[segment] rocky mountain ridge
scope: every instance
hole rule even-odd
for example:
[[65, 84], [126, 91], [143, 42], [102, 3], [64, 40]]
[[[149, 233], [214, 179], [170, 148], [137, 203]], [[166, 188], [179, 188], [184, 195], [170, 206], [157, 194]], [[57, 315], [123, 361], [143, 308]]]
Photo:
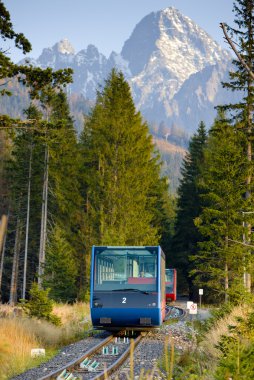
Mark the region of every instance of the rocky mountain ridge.
[[70, 67], [74, 70], [74, 83], [69, 86], [69, 92], [82, 94], [85, 98], [94, 101], [98, 87], [103, 84], [113, 66], [122, 71], [130, 84], [137, 109], [139, 109], [150, 124], [155, 124], [165, 123], [170, 130], [173, 123], [190, 135], [197, 129], [199, 123], [202, 119], [209, 127], [215, 116], [214, 108], [220, 101], [224, 102], [226, 94], [219, 83], [227, 77], [231, 59], [229, 52], [223, 49], [202, 29], [188, 17], [181, 14], [177, 9], [170, 7], [163, 10], [151, 13], [143, 18], [135, 27], [130, 37], [124, 44], [121, 53], [112, 52], [108, 58], [101, 54], [95, 46], [89, 45], [77, 53], [67, 39], [62, 40], [50, 48], [44, 49], [38, 59], [32, 59], [30, 63], [44, 67], [51, 67], [55, 69]]

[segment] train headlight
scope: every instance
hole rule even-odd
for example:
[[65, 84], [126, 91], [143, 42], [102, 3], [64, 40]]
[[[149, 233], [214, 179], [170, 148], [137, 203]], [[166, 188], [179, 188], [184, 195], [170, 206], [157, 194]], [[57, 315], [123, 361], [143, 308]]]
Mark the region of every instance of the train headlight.
[[155, 307], [156, 305], [155, 301], [154, 303], [153, 301], [152, 306]]

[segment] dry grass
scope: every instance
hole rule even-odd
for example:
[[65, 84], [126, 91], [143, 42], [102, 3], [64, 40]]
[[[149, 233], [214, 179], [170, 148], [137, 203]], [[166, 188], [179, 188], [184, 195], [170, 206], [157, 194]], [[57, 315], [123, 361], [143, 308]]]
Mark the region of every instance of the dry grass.
[[15, 375], [24, 371], [38, 363], [38, 359], [31, 359], [31, 348], [46, 348], [46, 353], [51, 354], [53, 350], [81, 338], [84, 334], [84, 330], [90, 327], [90, 316], [89, 305], [80, 303], [73, 305], [55, 305], [53, 312], [61, 318], [63, 326], [57, 327], [45, 321], [27, 318], [20, 315], [20, 309], [15, 308], [5, 305], [0, 305], [0, 372], [0, 380], [5, 380], [9, 379]]
[[66, 344], [76, 338], [82, 337], [85, 330], [89, 329], [91, 326], [90, 312], [90, 308], [89, 304], [81, 303], [76, 303], [72, 305], [66, 304], [56, 304], [53, 309], [53, 313], [60, 317], [62, 325], [61, 328], [61, 334], [62, 344]]
[[61, 318], [62, 325], [65, 325], [71, 322], [73, 323], [74, 322], [78, 323], [83, 322], [90, 322], [90, 308], [89, 304], [87, 304], [79, 302], [72, 305], [66, 304], [58, 304], [54, 305], [53, 309], [53, 313], [57, 315], [57, 316]]
[[250, 310], [250, 307], [245, 305], [241, 305], [234, 308], [231, 313], [224, 318], [218, 321], [213, 327], [206, 335], [203, 341], [200, 346], [201, 351], [203, 351], [207, 355], [212, 357], [216, 359], [219, 357], [220, 353], [215, 347], [219, 342], [223, 334], [224, 335], [229, 335], [228, 326], [237, 324], [236, 317], [240, 317], [245, 318]]
[[0, 317], [10, 317], [14, 316], [17, 310], [21, 310], [22, 309], [18, 309], [6, 304], [0, 304]]
[[8, 379], [16, 373], [22, 372], [27, 366], [30, 361], [30, 353], [32, 348], [36, 348], [39, 346], [39, 342], [28, 327], [24, 325], [22, 321], [15, 318], [9, 319], [1, 319], [0, 330], [0, 334], [1, 338], [0, 343], [0, 365], [1, 371], [0, 378], [1, 380]]

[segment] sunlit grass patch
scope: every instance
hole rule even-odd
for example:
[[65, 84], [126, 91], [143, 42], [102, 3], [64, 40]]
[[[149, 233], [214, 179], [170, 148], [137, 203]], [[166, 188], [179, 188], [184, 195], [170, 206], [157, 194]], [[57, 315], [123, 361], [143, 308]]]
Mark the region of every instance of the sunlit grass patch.
[[[0, 305], [0, 367], [1, 369], [0, 380], [6, 380], [50, 358], [61, 347], [75, 341], [83, 338], [86, 330], [91, 327], [89, 305], [81, 303], [77, 303], [73, 305], [59, 304], [54, 306], [54, 313], [61, 318], [62, 323], [61, 326], [56, 326], [44, 320], [40, 320], [23, 316], [21, 309], [14, 308], [6, 305]], [[46, 351], [46, 357], [35, 358], [31, 358], [31, 350], [35, 348], [44, 348]], [[15, 310], [19, 310], [18, 317], [17, 314]]]
[[70, 322], [89, 322], [90, 320], [90, 304], [86, 303], [77, 302], [77, 303], [71, 305], [69, 304], [55, 304], [53, 308], [53, 313], [57, 315], [57, 316], [61, 318], [62, 325], [64, 325]]
[[[7, 379], [19, 373], [24, 371], [28, 368], [37, 364], [38, 359], [31, 359], [31, 349], [40, 347], [40, 341], [34, 333], [33, 326], [25, 320], [14, 318], [2, 318], [0, 325], [0, 362], [1, 374], [0, 376], [1, 380]], [[47, 354], [52, 356], [52, 350]]]
[[208, 355], [217, 359], [220, 354], [219, 350], [216, 348], [220, 340], [223, 335], [228, 335], [229, 333], [228, 326], [236, 324], [236, 318], [239, 317], [245, 318], [250, 310], [250, 307], [247, 305], [240, 305], [233, 308], [232, 311], [223, 318], [219, 319], [210, 329], [205, 335], [203, 341], [200, 345], [200, 349]]

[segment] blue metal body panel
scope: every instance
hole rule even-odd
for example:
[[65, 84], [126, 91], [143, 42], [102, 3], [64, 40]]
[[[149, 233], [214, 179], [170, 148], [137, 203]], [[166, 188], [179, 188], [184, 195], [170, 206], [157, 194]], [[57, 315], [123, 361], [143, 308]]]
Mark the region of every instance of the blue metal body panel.
[[161, 312], [160, 308], [149, 309], [139, 308], [128, 308], [124, 309], [120, 308], [91, 308], [91, 314], [93, 325], [98, 327], [103, 325], [100, 322], [100, 318], [111, 318], [111, 324], [107, 325], [110, 327], [112, 326], [119, 327], [141, 327], [140, 322], [140, 318], [151, 318], [151, 326], [156, 327], [161, 325]]
[[[163, 321], [162, 315], [161, 290], [161, 256], [165, 257], [160, 247], [155, 247], [158, 249], [157, 274], [156, 283], [157, 291], [149, 293], [141, 292], [131, 292], [131, 290], [118, 292], [94, 291], [95, 251], [96, 246], [92, 246], [91, 273], [90, 296], [90, 306], [92, 323], [94, 327], [107, 329], [109, 327], [122, 327], [141, 328], [140, 318], [148, 318], [151, 322], [148, 327], [157, 327], [161, 325]], [[104, 323], [99, 320], [102, 318], [110, 319], [110, 324]], [[127, 303], [123, 305], [120, 301], [124, 296], [127, 300]], [[147, 248], [145, 247], [126, 247], [129, 248]], [[112, 248], [124, 248], [122, 247], [109, 247]]]

